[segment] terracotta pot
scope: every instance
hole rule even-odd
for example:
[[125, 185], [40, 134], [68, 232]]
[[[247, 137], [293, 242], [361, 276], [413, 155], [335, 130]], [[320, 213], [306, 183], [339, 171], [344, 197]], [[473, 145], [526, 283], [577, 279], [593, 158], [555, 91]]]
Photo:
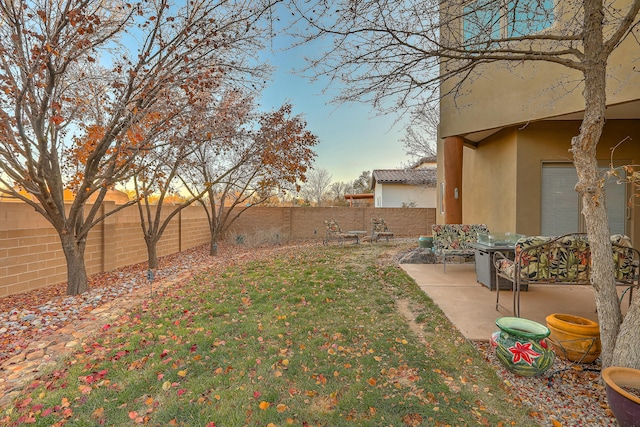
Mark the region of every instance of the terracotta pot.
[[[640, 426], [640, 370], [630, 368], [613, 366], [607, 368], [602, 371], [602, 376], [605, 382], [605, 386], [606, 394], [609, 406], [615, 417], [620, 427], [636, 427]], [[632, 389], [633, 393], [627, 391]]]
[[549, 338], [554, 349], [557, 355], [570, 361], [582, 363], [591, 363], [597, 359], [601, 352], [600, 332], [598, 323], [589, 319], [574, 315], [554, 313], [546, 317], [546, 322], [551, 333]]
[[546, 339], [550, 333], [549, 329], [542, 324], [526, 319], [514, 317], [503, 317], [496, 320], [496, 325], [501, 329], [492, 334], [491, 343], [495, 350], [498, 360], [510, 371], [515, 374], [529, 377], [542, 375], [552, 366], [555, 359], [555, 353], [549, 346]]

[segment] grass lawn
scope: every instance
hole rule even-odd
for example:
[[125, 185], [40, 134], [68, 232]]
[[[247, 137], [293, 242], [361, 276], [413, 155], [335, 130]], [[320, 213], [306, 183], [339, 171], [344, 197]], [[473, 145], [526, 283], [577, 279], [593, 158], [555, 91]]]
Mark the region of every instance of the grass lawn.
[[167, 290], [96, 336], [71, 357], [23, 393], [15, 405], [0, 414], [1, 425], [82, 426], [114, 426], [137, 425], [162, 426], [345, 426], [536, 425], [523, 408], [501, 388], [501, 382], [481, 355], [457, 331], [405, 273], [390, 261], [394, 246], [365, 244], [327, 247], [310, 246], [281, 251], [269, 261], [242, 262], [224, 271], [202, 272], [192, 282]]

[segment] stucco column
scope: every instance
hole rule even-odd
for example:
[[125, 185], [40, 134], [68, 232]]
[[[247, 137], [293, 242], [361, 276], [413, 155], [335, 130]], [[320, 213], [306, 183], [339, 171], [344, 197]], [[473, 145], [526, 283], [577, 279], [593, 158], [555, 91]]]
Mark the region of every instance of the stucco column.
[[444, 143], [444, 222], [447, 224], [457, 224], [462, 223], [462, 173], [463, 151], [463, 138], [456, 136], [445, 138]]

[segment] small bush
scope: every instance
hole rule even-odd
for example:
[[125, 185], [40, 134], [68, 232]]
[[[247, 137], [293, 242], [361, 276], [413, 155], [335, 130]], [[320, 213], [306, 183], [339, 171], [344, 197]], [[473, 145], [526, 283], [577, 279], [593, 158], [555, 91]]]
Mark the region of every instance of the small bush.
[[279, 228], [265, 229], [267, 230], [259, 229], [255, 229], [253, 233], [249, 234], [240, 234], [232, 231], [227, 234], [226, 240], [238, 244], [246, 245], [250, 247], [257, 247], [279, 245], [288, 242], [289, 240], [287, 236], [283, 236], [283, 234]]

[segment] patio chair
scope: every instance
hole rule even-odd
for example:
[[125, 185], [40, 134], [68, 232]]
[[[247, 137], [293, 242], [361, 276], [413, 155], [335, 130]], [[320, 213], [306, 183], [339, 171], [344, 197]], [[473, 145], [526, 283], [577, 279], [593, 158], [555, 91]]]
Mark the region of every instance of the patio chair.
[[389, 238], [394, 238], [394, 234], [387, 226], [383, 218], [371, 218], [372, 227], [371, 240], [377, 242], [381, 237], [386, 239], [387, 242], [389, 242]]
[[339, 244], [343, 244], [345, 240], [350, 239], [354, 239], [358, 244], [359, 240], [359, 236], [358, 234], [343, 232], [340, 227], [337, 221], [333, 220], [326, 220], [324, 222], [326, 229], [326, 234], [322, 244], [328, 245], [331, 240], [337, 240]]

